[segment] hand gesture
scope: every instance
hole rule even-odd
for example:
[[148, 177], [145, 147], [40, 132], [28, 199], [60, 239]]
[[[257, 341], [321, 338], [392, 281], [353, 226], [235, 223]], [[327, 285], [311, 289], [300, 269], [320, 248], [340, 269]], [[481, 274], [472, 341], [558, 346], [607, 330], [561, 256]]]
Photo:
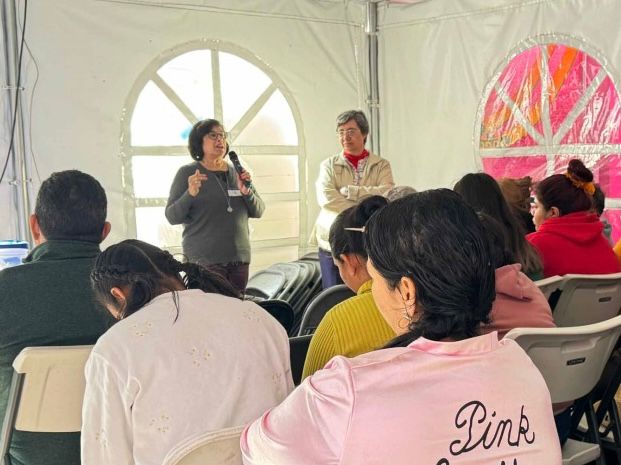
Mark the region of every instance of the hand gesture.
[[238, 187], [240, 191], [243, 195], [248, 195], [250, 192], [250, 188], [246, 187], [246, 186], [243, 181], [250, 181], [251, 183], [251, 177], [249, 173], [245, 170], [243, 170], [241, 174], [242, 175], [237, 174], [237, 181]]
[[200, 173], [199, 169], [196, 169], [195, 173], [188, 177], [188, 192], [192, 197], [196, 197], [200, 190], [203, 181], [206, 181], [209, 177], [205, 174]]

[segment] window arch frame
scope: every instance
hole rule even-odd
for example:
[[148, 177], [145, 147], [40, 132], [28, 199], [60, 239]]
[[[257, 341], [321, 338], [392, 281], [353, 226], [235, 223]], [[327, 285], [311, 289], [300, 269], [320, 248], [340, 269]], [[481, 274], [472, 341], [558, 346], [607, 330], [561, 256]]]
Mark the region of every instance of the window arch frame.
[[[287, 86], [274, 69], [261, 58], [249, 50], [231, 42], [214, 39], [199, 39], [174, 46], [162, 52], [149, 62], [139, 74], [125, 100], [120, 121], [120, 155], [122, 163], [122, 189], [124, 217], [130, 237], [137, 237], [136, 209], [142, 207], [162, 207], [166, 205], [166, 198], [141, 198], [135, 196], [132, 169], [132, 157], [141, 155], [162, 156], [172, 156], [187, 155], [189, 164], [191, 160], [186, 146], [133, 146], [131, 140], [131, 121], [140, 94], [162, 66], [185, 53], [202, 50], [211, 50], [212, 82], [214, 97], [214, 118], [223, 121], [223, 109], [219, 63], [219, 56], [221, 52], [232, 54], [256, 67], [270, 79], [271, 83], [267, 90], [273, 88], [268, 98], [279, 90], [285, 99], [293, 117], [297, 136], [297, 145], [256, 145], [234, 146], [239, 156], [250, 155], [298, 155], [298, 191], [283, 193], [260, 193], [267, 205], [271, 201], [298, 201], [298, 238], [251, 240], [253, 251], [285, 246], [296, 246], [299, 253], [308, 241], [306, 200], [307, 195], [306, 170], [306, 155], [303, 125], [298, 106]], [[173, 253], [182, 252], [181, 243], [176, 246], [168, 247]], [[267, 98], [256, 110], [253, 117], [245, 122], [250, 123], [267, 101]], [[254, 101], [247, 111], [254, 107], [258, 100]], [[168, 99], [178, 108], [174, 100]]]
[[[527, 38], [514, 47], [498, 64], [485, 86], [475, 115], [473, 139], [473, 145], [475, 164], [479, 170], [484, 171], [483, 158], [488, 157], [546, 155], [546, 176], [553, 174], [555, 170], [554, 156], [575, 154], [577, 156], [591, 155], [595, 154], [599, 157], [621, 154], [621, 144], [562, 144], [562, 138], [555, 144], [548, 144], [550, 137], [555, 138], [554, 134], [548, 133], [543, 135], [545, 143], [533, 146], [494, 148], [481, 148], [481, 131], [487, 103], [493, 90], [499, 91], [497, 85], [502, 74], [516, 57], [522, 53], [534, 47], [544, 47], [549, 44], [557, 44], [575, 48], [587, 54], [598, 62], [601, 68], [598, 74], [604, 71], [604, 76], [595, 87], [594, 91], [582, 107], [582, 111], [606, 77], [610, 78], [621, 104], [621, 92], [619, 92], [620, 74], [603, 52], [582, 38], [560, 33], [546, 33]], [[611, 198], [606, 196], [606, 208], [621, 209], [621, 198]], [[574, 146], [577, 150], [573, 151], [566, 148]], [[590, 84], [597, 80], [597, 75]], [[569, 117], [575, 109], [571, 109]], [[564, 120], [561, 126], [566, 125]]]

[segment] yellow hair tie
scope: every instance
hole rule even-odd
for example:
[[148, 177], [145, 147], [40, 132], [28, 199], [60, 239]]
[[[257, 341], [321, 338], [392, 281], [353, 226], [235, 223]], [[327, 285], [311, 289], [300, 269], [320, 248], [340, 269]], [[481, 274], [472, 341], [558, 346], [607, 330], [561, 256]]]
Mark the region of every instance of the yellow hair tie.
[[574, 186], [582, 190], [589, 195], [593, 196], [596, 190], [594, 182], [586, 182], [576, 179], [571, 173], [567, 172], [563, 174], [570, 180], [570, 181]]

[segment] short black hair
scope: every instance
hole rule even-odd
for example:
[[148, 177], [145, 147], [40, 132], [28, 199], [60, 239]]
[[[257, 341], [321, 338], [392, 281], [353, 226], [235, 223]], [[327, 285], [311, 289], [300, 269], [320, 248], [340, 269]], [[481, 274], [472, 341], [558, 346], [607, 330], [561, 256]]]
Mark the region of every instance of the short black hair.
[[436, 189], [413, 194], [390, 203], [371, 217], [366, 226], [365, 244], [369, 258], [377, 271], [393, 290], [404, 276], [410, 278], [416, 286], [416, 306], [420, 311], [420, 318], [410, 323], [409, 331], [390, 342], [388, 346], [405, 346], [421, 336], [435, 341], [447, 338], [458, 340], [478, 335], [481, 324], [489, 323], [489, 316], [495, 295], [495, 271], [485, 230], [474, 210], [456, 193], [447, 189]]
[[[191, 156], [194, 160], [198, 161], [202, 160], [204, 156], [203, 149], [203, 138], [216, 127], [222, 127], [222, 125], [217, 119], [206, 119], [198, 122], [191, 129], [188, 139], [188, 149]], [[228, 150], [228, 142], [227, 144], [227, 152]]]
[[373, 214], [388, 203], [387, 199], [381, 196], [370, 196], [361, 201], [358, 205], [349, 208], [340, 213], [336, 218], [332, 224], [329, 233], [329, 240], [332, 257], [340, 261], [340, 256], [346, 254], [354, 254], [358, 255], [366, 260], [368, 257], [364, 245], [363, 233], [356, 231], [351, 231], [344, 228], [362, 228]]
[[54, 173], [42, 183], [36, 200], [35, 213], [41, 231], [47, 240], [79, 240], [98, 243], [102, 242], [102, 234], [107, 214], [107, 200], [105, 191], [99, 182], [93, 177], [77, 170], [68, 170]]

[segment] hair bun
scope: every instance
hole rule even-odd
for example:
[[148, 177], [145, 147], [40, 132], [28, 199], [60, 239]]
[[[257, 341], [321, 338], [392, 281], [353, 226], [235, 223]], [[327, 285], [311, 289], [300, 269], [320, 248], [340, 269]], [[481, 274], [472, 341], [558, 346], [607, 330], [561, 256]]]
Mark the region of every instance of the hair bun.
[[380, 209], [387, 205], [388, 201], [384, 196], [375, 195], [366, 198], [359, 203], [354, 209], [351, 217], [356, 226], [360, 227], [364, 226], [371, 216]]
[[575, 179], [582, 182], [593, 182], [593, 174], [584, 164], [581, 160], [577, 159], [572, 159], [569, 163], [567, 168], [567, 172]]

